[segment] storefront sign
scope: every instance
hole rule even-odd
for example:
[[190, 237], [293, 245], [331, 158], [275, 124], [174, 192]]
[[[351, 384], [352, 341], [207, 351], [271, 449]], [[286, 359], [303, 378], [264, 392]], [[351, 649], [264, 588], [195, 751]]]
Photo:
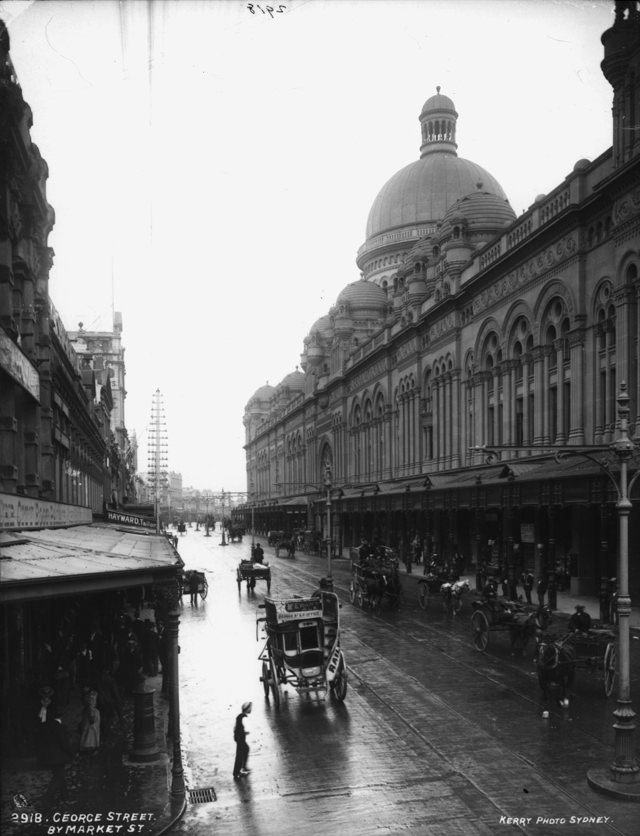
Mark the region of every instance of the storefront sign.
[[22, 386], [35, 399], [39, 401], [40, 397], [39, 378], [37, 370], [14, 342], [10, 338], [2, 328], [0, 328], [0, 367]]
[[535, 527], [533, 523], [527, 524], [523, 523], [520, 525], [521, 533], [521, 543], [535, 543]]
[[107, 520], [118, 524], [155, 530], [155, 521], [151, 519], [134, 515], [124, 513], [119, 511], [107, 510]]
[[45, 501], [11, 494], [0, 494], [0, 530], [14, 529], [18, 530], [51, 528], [92, 523], [92, 510], [86, 507]]

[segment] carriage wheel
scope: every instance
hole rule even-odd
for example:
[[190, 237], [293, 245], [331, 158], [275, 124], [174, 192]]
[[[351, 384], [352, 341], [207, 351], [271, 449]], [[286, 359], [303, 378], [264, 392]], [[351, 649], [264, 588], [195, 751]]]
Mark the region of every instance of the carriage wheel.
[[270, 657], [270, 685], [273, 696], [274, 703], [276, 707], [280, 707], [280, 689], [276, 665], [273, 657]]
[[202, 600], [205, 600], [207, 596], [208, 592], [208, 583], [205, 577], [203, 584], [203, 588], [201, 592], [200, 593]]
[[488, 621], [484, 613], [480, 610], [476, 610], [472, 615], [473, 641], [475, 649], [481, 652], [485, 651], [488, 645], [489, 639], [489, 626]]
[[350, 601], [353, 605], [354, 604], [356, 600], [356, 591], [353, 582], [350, 584], [349, 591], [349, 595]]
[[609, 697], [613, 691], [616, 675], [616, 649], [614, 643], [608, 643], [605, 650], [603, 666], [604, 672], [604, 688], [606, 696]]
[[341, 702], [345, 699], [347, 691], [347, 675], [346, 668], [342, 665], [332, 685], [332, 693], [336, 700]]
[[269, 667], [265, 660], [263, 661], [262, 668], [262, 677], [261, 677], [263, 685], [265, 697], [268, 698], [269, 694], [270, 687], [269, 680]]
[[424, 610], [426, 610], [428, 604], [429, 596], [429, 588], [427, 583], [419, 583], [418, 592], [418, 598], [419, 606]]

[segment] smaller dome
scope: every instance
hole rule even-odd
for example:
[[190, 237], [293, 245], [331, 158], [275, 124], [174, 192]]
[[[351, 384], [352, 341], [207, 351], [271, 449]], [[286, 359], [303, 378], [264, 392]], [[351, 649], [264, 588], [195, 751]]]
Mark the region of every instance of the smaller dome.
[[286, 387], [304, 392], [305, 384], [305, 374], [296, 368], [296, 370], [286, 375], [280, 383], [277, 388]]
[[382, 312], [386, 309], [388, 301], [385, 291], [375, 283], [361, 279], [346, 286], [339, 295], [336, 304], [338, 306], [345, 304], [356, 310], [366, 310], [373, 309]]
[[268, 400], [272, 397], [275, 392], [275, 388], [267, 383], [262, 386], [254, 393], [249, 402], [256, 400], [262, 400], [260, 401]]
[[332, 327], [330, 316], [328, 314], [321, 317], [314, 323], [309, 332], [309, 336], [310, 335], [317, 333], [323, 336], [330, 334]]
[[581, 170], [588, 167], [591, 164], [589, 159], [583, 158], [577, 161], [574, 166], [573, 169], [574, 172]]
[[449, 97], [440, 93], [440, 87], [436, 87], [437, 93], [429, 98], [424, 104], [420, 115], [430, 111], [447, 111], [457, 115], [454, 103]]
[[517, 218], [507, 199], [488, 192], [478, 190], [462, 198], [452, 205], [446, 213], [441, 226], [440, 235], [442, 240], [449, 237], [455, 224], [464, 221], [468, 231], [499, 231], [510, 225]]

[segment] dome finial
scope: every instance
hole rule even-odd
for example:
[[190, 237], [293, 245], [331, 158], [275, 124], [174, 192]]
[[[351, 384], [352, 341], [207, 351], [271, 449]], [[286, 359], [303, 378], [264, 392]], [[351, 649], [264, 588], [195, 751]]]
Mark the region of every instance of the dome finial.
[[440, 86], [436, 86], [437, 95], [438, 93], [439, 95], [441, 88]]

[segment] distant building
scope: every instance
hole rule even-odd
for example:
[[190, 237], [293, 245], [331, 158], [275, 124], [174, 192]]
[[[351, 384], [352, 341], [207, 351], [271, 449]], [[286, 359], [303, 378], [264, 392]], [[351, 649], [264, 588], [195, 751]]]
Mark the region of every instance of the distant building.
[[[637, 3], [617, 3], [615, 23], [603, 36], [603, 71], [613, 88], [613, 146], [593, 161], [578, 160], [562, 182], [517, 218], [495, 178], [477, 164], [458, 157], [457, 114], [453, 101], [438, 90], [420, 110], [420, 158], [393, 175], [377, 194], [368, 217], [366, 239], [356, 255], [362, 277], [342, 290], [333, 307], [313, 324], [304, 342], [301, 367], [275, 386], [262, 385], [247, 402], [244, 415], [247, 482], [252, 492], [244, 514], [253, 506], [257, 529], [313, 528], [332, 537], [340, 549], [358, 544], [361, 535], [402, 547], [417, 538], [425, 554], [443, 561], [461, 553], [468, 567], [484, 561], [496, 563], [502, 571], [569, 572], [574, 591], [595, 593], [601, 578], [616, 575], [617, 530], [615, 487], [597, 463], [578, 456], [556, 461], [555, 453], [584, 445], [609, 445], [617, 436], [617, 396], [624, 381], [629, 394], [631, 433], [640, 434], [640, 79], [640, 14]], [[635, 503], [630, 520], [632, 538], [640, 538], [640, 518]], [[640, 564], [631, 566], [631, 588], [640, 591]], [[327, 532], [326, 495], [332, 497], [332, 532]], [[503, 448], [490, 463], [483, 446]]]

